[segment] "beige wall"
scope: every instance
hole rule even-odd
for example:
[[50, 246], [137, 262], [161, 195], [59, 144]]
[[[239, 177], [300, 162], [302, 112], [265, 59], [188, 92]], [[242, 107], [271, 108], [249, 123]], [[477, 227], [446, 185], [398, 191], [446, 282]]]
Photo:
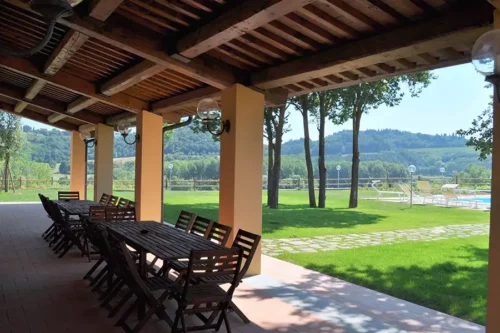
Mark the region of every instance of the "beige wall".
[[96, 126], [95, 137], [97, 142], [95, 148], [94, 194], [94, 200], [98, 201], [104, 192], [105, 193], [112, 194], [113, 188], [113, 154], [114, 128], [103, 124], [99, 124]]
[[[233, 237], [240, 228], [253, 233], [262, 234], [262, 176], [263, 154], [263, 129], [264, 95], [241, 85], [237, 84], [223, 91], [222, 96], [222, 120], [229, 119], [231, 124], [230, 132], [221, 134], [220, 177], [220, 201], [219, 222], [233, 227]], [[261, 254], [260, 245], [247, 274], [251, 275], [260, 274], [261, 268]]]
[[80, 195], [80, 199], [86, 199], [86, 169], [87, 165], [86, 154], [86, 147], [85, 142], [81, 140], [79, 131], [72, 131], [71, 136], [70, 166], [70, 191], [79, 191]]
[[160, 116], [147, 111], [143, 111], [137, 115], [137, 132], [140, 138], [137, 144], [136, 153], [136, 178], [135, 189], [136, 211], [137, 219], [142, 221], [149, 220], [160, 222], [162, 221], [162, 174], [163, 160], [162, 156], [163, 126], [163, 118]]

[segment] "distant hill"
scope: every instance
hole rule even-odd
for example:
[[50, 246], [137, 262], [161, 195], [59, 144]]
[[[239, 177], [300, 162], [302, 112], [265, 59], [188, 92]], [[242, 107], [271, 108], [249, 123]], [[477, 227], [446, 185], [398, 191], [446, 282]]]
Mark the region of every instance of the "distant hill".
[[[431, 135], [393, 130], [368, 130], [360, 132], [360, 148], [362, 161], [375, 161], [390, 162], [405, 165], [414, 164], [419, 166], [419, 170], [422, 174], [433, 175], [438, 175], [440, 166], [445, 165], [450, 172], [454, 170], [459, 172], [465, 169], [469, 164], [477, 164], [490, 168], [491, 161], [478, 162], [478, 155], [473, 149], [465, 147], [465, 140], [455, 135]], [[24, 126], [27, 140], [30, 144], [26, 145], [25, 152], [30, 154], [33, 161], [49, 163], [53, 167], [63, 162], [69, 162], [69, 148], [70, 138], [69, 133], [56, 130], [33, 129], [28, 126]], [[189, 128], [180, 128], [174, 132], [165, 146], [165, 153], [169, 161], [194, 160], [206, 160], [219, 154], [219, 143], [214, 141], [209, 133], [195, 133]], [[327, 161], [351, 161], [352, 131], [345, 130], [326, 137], [326, 149]], [[116, 161], [124, 163], [132, 160], [135, 155], [135, 145], [127, 145], [118, 134], [116, 134], [114, 152]], [[283, 144], [283, 157], [298, 164], [303, 158], [303, 139], [289, 141]], [[317, 156], [318, 141], [311, 141], [312, 155]], [[89, 149], [89, 159], [93, 159], [93, 149]]]

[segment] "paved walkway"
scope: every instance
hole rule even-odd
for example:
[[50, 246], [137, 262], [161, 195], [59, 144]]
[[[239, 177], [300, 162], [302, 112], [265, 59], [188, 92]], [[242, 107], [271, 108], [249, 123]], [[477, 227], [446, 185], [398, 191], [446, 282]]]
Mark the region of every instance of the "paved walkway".
[[410, 229], [359, 234], [337, 235], [331, 235], [306, 238], [270, 239], [264, 239], [262, 249], [263, 253], [267, 255], [274, 256], [284, 253], [316, 252], [323, 251], [331, 251], [371, 246], [392, 244], [415, 241], [433, 241], [457, 238], [465, 238], [478, 235], [485, 235], [489, 234], [489, 224], [474, 224], [452, 225], [427, 228]]
[[[266, 256], [262, 256], [262, 275], [248, 278], [237, 288], [234, 301], [252, 320], [251, 324], [244, 324], [231, 313], [230, 318], [234, 333], [437, 333], [484, 333], [484, 327], [414, 304], [285, 262]], [[116, 319], [107, 318], [107, 311], [101, 308], [95, 294], [91, 293], [82, 276], [91, 266], [75, 249], [62, 259], [58, 259], [39, 236], [49, 224], [41, 205], [14, 205], [0, 205], [0, 333], [123, 333], [122, 329], [113, 326]], [[169, 333], [171, 329], [154, 317], [141, 333]], [[170, 302], [165, 304], [170, 315], [175, 311], [175, 305]], [[197, 320], [196, 316], [188, 316], [188, 321], [194, 324]], [[221, 329], [220, 333], [226, 333], [226, 329]]]

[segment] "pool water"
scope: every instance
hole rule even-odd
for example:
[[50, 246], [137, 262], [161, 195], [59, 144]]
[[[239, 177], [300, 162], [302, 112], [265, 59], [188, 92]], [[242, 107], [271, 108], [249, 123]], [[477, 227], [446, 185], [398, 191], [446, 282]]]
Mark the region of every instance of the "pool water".
[[482, 197], [478, 198], [475, 198], [472, 200], [477, 201], [478, 201], [483, 204], [487, 204], [490, 205], [491, 203], [491, 197]]

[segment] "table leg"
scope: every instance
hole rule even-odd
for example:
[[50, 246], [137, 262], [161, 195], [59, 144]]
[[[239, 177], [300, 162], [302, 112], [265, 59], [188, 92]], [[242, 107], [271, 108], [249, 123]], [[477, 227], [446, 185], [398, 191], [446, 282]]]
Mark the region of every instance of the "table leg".
[[[147, 252], [143, 249], [142, 248], [139, 252], [139, 274], [144, 281], [147, 277], [147, 257], [146, 259]], [[144, 300], [139, 300], [138, 307], [138, 319], [141, 320], [144, 318], [145, 314], [145, 304]]]

